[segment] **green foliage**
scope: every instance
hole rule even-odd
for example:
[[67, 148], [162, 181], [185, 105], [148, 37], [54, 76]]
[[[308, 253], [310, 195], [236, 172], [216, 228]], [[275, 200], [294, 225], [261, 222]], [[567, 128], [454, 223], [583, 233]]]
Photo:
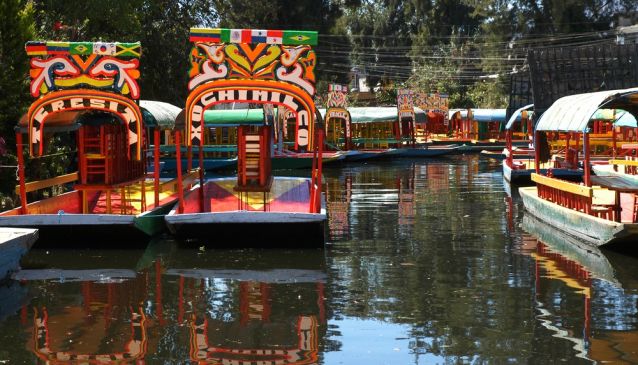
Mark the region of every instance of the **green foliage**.
[[[24, 49], [24, 43], [33, 37], [34, 30], [33, 15], [34, 11], [31, 3], [20, 0], [2, 0], [0, 4], [0, 13], [2, 17], [0, 24], [0, 81], [0, 136], [4, 139], [7, 150], [0, 156], [0, 166], [17, 166], [15, 154], [15, 134], [13, 128], [29, 104], [28, 91], [28, 62]], [[10, 167], [0, 167], [0, 208], [11, 208], [15, 199], [14, 189], [16, 182], [15, 169]]]

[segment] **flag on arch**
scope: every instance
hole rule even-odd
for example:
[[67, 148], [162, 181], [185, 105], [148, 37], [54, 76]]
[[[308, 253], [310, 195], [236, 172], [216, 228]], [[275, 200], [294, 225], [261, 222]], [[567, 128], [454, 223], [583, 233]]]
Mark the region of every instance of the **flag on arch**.
[[116, 48], [117, 48], [115, 43], [99, 42], [95, 42], [93, 46], [93, 53], [99, 55], [110, 55], [112, 56], [116, 54], [117, 50]]
[[283, 31], [279, 30], [268, 30], [267, 32], [266, 43], [271, 44], [281, 44], [283, 41]]

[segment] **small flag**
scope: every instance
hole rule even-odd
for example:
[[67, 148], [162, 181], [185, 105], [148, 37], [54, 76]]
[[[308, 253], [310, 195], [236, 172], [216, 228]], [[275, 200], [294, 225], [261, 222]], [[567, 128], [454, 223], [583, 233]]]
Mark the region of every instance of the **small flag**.
[[240, 29], [231, 29], [230, 32], [230, 42], [233, 43], [241, 43], [242, 37], [242, 30]]
[[317, 43], [318, 36], [317, 32], [311, 31], [283, 31], [283, 45], [316, 45]]
[[279, 30], [268, 30], [267, 33], [266, 43], [271, 44], [281, 44], [283, 40], [283, 32]]
[[266, 43], [267, 37], [267, 31], [265, 30], [252, 30], [251, 33], [251, 43]]
[[96, 42], [93, 45], [93, 53], [99, 55], [110, 55], [112, 56], [116, 54], [116, 43]]
[[141, 57], [141, 46], [139, 42], [135, 43], [116, 43], [116, 56], [127, 57]]
[[46, 55], [47, 54], [47, 50], [46, 43], [44, 42], [37, 42], [31, 41], [26, 43], [25, 48], [26, 51], [28, 56]]
[[190, 33], [190, 42], [203, 42], [222, 43], [222, 29], [218, 28], [191, 28]]
[[69, 42], [47, 42], [46, 44], [47, 54], [54, 55], [58, 55], [69, 54], [69, 50], [70, 46]]
[[93, 43], [89, 42], [73, 42], [70, 46], [69, 53], [73, 55], [88, 55], [93, 53]]
[[242, 29], [241, 34], [241, 43], [250, 44], [252, 40], [252, 31], [249, 29]]

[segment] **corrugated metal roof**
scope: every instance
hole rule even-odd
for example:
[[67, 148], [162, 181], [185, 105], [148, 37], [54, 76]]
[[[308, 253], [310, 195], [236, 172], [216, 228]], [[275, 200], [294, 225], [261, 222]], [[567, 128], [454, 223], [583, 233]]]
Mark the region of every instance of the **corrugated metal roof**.
[[523, 111], [532, 109], [534, 106], [534, 104], [530, 104], [520, 108], [513, 112], [506, 125], [505, 128], [507, 130], [511, 129], [511, 128], [515, 122], [516, 121], [520, 121], [521, 119], [521, 114]]
[[171, 129], [175, 128], [175, 122], [177, 115], [181, 112], [181, 108], [165, 102], [145, 100], [141, 100], [139, 104], [143, 114], [145, 126], [150, 128]]
[[617, 104], [622, 107], [624, 103], [637, 105], [631, 98], [625, 97], [638, 93], [638, 88], [631, 88], [633, 89], [611, 90], [591, 93], [572, 95], [561, 98], [554, 102], [540, 118], [535, 129], [542, 131], [585, 132], [590, 121], [598, 109], [605, 107], [612, 108]]

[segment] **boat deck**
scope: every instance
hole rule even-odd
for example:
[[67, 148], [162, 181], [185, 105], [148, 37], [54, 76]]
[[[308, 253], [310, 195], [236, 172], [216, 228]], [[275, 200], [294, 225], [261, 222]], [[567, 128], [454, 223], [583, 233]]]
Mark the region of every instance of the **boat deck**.
[[[216, 213], [238, 211], [304, 213], [308, 213], [310, 205], [310, 179], [298, 178], [286, 178], [278, 177], [273, 180], [270, 192], [239, 192], [234, 190], [237, 180], [233, 178], [218, 179], [206, 181], [204, 188], [204, 212], [211, 212]], [[198, 197], [198, 190], [192, 190], [185, 199], [184, 213], [201, 213]]]
[[[112, 190], [110, 195], [111, 205], [111, 214], [126, 215], [137, 215], [155, 208], [154, 199], [154, 187], [153, 180], [147, 179], [145, 183], [145, 192], [146, 210], [142, 210], [142, 182], [140, 181]], [[80, 190], [76, 190], [48, 198], [28, 204], [29, 215], [57, 214], [82, 214], [82, 199]], [[107, 197], [106, 190], [94, 189], [87, 189], [88, 214], [107, 214]], [[177, 188], [174, 180], [160, 184], [159, 206], [169, 203], [177, 198]], [[19, 215], [19, 207], [11, 210], [0, 213], [0, 216], [8, 216]], [[121, 200], [123, 188], [126, 201]]]

